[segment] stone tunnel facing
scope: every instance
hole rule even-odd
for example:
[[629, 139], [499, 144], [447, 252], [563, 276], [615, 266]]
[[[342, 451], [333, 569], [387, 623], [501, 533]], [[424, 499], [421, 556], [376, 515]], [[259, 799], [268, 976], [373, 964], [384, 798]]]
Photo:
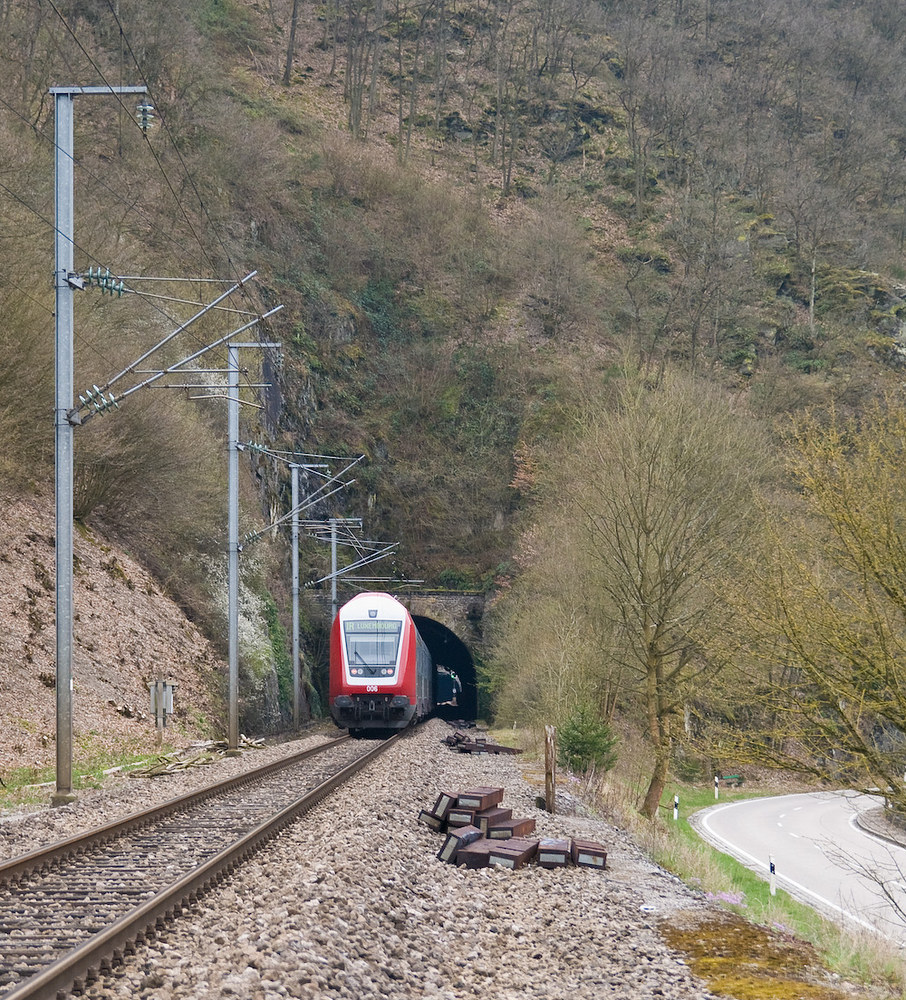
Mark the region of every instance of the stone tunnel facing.
[[413, 614], [413, 621], [427, 646], [437, 667], [444, 668], [458, 678], [462, 689], [456, 694], [456, 704], [439, 704], [434, 714], [438, 717], [450, 720], [476, 720], [478, 704], [477, 682], [475, 664], [467, 647], [450, 629], [433, 619]]

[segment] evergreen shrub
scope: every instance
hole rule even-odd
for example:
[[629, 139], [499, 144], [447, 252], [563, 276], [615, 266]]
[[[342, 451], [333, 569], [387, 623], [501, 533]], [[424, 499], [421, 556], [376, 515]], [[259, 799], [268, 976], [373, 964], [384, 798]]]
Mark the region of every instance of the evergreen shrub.
[[563, 761], [571, 771], [586, 773], [592, 766], [596, 769], [606, 771], [612, 769], [616, 763], [618, 755], [616, 749], [617, 739], [608, 723], [600, 717], [592, 707], [584, 704], [578, 706], [558, 729], [558, 747]]

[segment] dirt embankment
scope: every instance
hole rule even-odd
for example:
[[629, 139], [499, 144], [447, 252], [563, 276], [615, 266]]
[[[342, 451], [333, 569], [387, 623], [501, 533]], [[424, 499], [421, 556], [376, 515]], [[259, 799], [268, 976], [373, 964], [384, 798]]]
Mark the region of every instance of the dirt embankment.
[[[156, 745], [156, 729], [150, 713], [148, 682], [161, 677], [178, 683], [172, 733], [177, 742], [222, 734], [211, 691], [226, 668], [206, 639], [137, 562], [87, 531], [75, 532], [73, 676], [73, 726], [75, 755], [84, 759], [106, 751], [151, 751]], [[54, 512], [49, 499], [5, 501], [0, 526], [0, 776], [20, 766], [53, 766], [56, 732], [55, 681], [56, 666]]]

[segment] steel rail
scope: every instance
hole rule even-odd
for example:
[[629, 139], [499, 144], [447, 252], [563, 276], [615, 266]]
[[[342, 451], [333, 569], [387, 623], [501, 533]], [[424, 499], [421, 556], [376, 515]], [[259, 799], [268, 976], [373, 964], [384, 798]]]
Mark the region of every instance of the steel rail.
[[[75, 991], [82, 992], [86, 983], [94, 981], [137, 944], [153, 936], [180, 912], [185, 904], [191, 905], [203, 892], [221, 880], [234, 868], [276, 835], [282, 828], [315, 805], [407, 734], [401, 732], [384, 741], [246, 834], [236, 842], [141, 905], [7, 993], [2, 994], [2, 1000], [57, 1000], [59, 995]], [[344, 742], [345, 737], [328, 745]]]
[[8, 860], [0, 865], [0, 882], [14, 879], [34, 869], [71, 856], [107, 842], [126, 833], [189, 808], [206, 800], [277, 772], [343, 743], [351, 739], [347, 734], [230, 778], [182, 795], [141, 811]]

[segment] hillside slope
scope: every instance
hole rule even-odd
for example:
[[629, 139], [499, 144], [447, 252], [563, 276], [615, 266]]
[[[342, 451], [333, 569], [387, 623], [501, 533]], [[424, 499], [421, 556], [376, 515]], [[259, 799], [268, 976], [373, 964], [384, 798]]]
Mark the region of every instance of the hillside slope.
[[[157, 745], [156, 725], [150, 716], [148, 682], [160, 677], [177, 682], [175, 713], [166, 736], [178, 745], [211, 736], [219, 720], [216, 687], [226, 668], [206, 639], [135, 560], [87, 531], [78, 531], [75, 539], [73, 697], [74, 756], [77, 764], [120, 754], [153, 752]], [[48, 502], [20, 500], [6, 505], [0, 531], [0, 706], [0, 777], [19, 767], [37, 768], [52, 767], [55, 759], [55, 666], [53, 508]]]
[[[767, 2], [752, 9], [705, 0], [459, 4], [386, 5], [360, 0], [341, 6], [242, 0], [80, 1], [57, 5], [11, 0], [0, 7], [8, 57], [0, 63], [0, 316], [0, 488], [25, 505], [52, 492], [52, 288], [47, 276], [53, 252], [53, 110], [48, 87], [99, 83], [145, 84], [155, 114], [149, 131], [139, 130], [132, 101], [79, 96], [75, 124], [76, 269], [174, 278], [114, 301], [92, 289], [76, 298], [77, 387], [102, 384], [186, 318], [186, 279], [260, 274], [243, 307], [286, 305], [264, 333], [284, 346], [265, 378], [278, 386], [270, 396], [247, 386], [242, 436], [284, 451], [364, 457], [351, 488], [312, 508], [311, 516], [363, 516], [367, 536], [399, 542], [396, 574], [441, 585], [489, 588], [516, 575], [518, 540], [531, 514], [534, 469], [558, 461], [587, 408], [626, 363], [657, 379], [670, 368], [715, 381], [766, 425], [812, 404], [861, 408], [878, 386], [899, 380], [906, 334], [902, 257], [906, 195], [899, 60], [906, 16], [896, 3]], [[76, 500], [80, 523], [132, 553], [217, 642], [224, 630], [208, 569], [223, 553], [223, 415], [217, 404], [146, 392], [76, 433]], [[275, 678], [274, 649], [288, 632], [286, 540], [277, 538], [244, 583], [271, 613], [257, 646], [262, 671]], [[243, 463], [242, 534], [288, 511], [288, 470], [256, 453]], [[31, 657], [47, 657], [47, 625], [7, 641], [0, 666], [14, 678]], [[142, 682], [153, 665], [126, 639], [103, 658], [81, 645], [77, 654], [106, 665], [122, 655]], [[32, 542], [6, 523], [16, 574], [33, 572]], [[325, 547], [302, 545], [303, 580], [325, 575]], [[173, 345], [167, 363], [225, 333], [218, 314], [180, 354]], [[15, 637], [31, 598], [20, 582], [7, 607]], [[50, 609], [47, 587], [28, 577], [41, 608]], [[93, 643], [91, 619], [77, 621], [78, 641]]]

